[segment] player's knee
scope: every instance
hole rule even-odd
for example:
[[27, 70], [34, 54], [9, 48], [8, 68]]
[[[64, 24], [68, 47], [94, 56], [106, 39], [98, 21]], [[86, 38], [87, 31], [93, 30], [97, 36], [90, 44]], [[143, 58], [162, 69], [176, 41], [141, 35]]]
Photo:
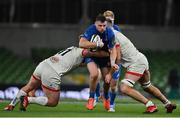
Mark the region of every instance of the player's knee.
[[117, 87], [115, 86], [111, 86], [111, 90], [110, 88], [111, 92], [116, 92], [117, 91]]
[[128, 79], [124, 79], [120, 81], [122, 82], [120, 83], [124, 83], [122, 84], [126, 85], [130, 87], [133, 87], [135, 83], [133, 80]]
[[141, 84], [141, 85], [144, 90], [148, 89], [151, 85], [151, 82], [149, 81], [147, 82]]
[[129, 86], [125, 84], [121, 83], [120, 87], [120, 91], [124, 94], [127, 94], [128, 92]]
[[98, 73], [91, 73], [90, 76], [91, 79], [96, 80], [98, 79]]
[[58, 100], [50, 100], [49, 98], [48, 103], [47, 105], [51, 107], [56, 107], [58, 104]]
[[121, 81], [120, 90], [123, 94], [126, 94], [130, 92], [130, 88], [132, 88], [134, 86], [135, 82], [131, 80], [127, 79], [125, 79]]
[[116, 81], [115, 83], [111, 83], [110, 87], [111, 89], [111, 91], [116, 91], [117, 86], [116, 85]]

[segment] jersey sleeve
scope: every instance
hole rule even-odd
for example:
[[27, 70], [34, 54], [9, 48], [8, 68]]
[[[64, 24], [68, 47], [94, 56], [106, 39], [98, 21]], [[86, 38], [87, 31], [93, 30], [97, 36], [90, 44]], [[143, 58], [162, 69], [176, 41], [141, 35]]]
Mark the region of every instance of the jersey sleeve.
[[119, 26], [117, 25], [113, 25], [113, 28], [117, 31], [121, 32], [121, 30]]
[[80, 35], [80, 39], [82, 37], [88, 40], [89, 41], [90, 41], [93, 34], [94, 34], [95, 28], [94, 27], [96, 26], [92, 25], [88, 27], [83, 34]]

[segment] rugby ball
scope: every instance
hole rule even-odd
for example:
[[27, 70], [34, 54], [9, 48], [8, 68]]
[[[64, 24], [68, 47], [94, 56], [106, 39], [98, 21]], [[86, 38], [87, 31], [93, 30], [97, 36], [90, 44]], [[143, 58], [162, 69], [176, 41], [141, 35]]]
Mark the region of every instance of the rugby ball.
[[101, 40], [100, 36], [95, 34], [96, 35], [92, 35], [91, 40], [91, 42], [97, 42]]
[[[92, 35], [90, 42], [96, 42], [101, 41], [101, 39], [99, 35], [93, 34], [95, 35]], [[89, 50], [93, 51], [97, 51], [97, 48], [92, 48]]]

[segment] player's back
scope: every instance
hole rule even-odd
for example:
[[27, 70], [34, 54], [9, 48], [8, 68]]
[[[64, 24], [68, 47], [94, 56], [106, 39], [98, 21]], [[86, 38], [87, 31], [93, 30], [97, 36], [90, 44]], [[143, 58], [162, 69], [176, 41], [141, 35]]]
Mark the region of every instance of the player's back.
[[83, 49], [72, 46], [73, 47], [70, 47], [64, 50], [62, 50], [53, 56], [45, 60], [58, 74], [65, 74], [71, 70], [71, 69], [77, 67], [75, 66], [79, 66], [83, 59], [82, 55], [82, 51]]

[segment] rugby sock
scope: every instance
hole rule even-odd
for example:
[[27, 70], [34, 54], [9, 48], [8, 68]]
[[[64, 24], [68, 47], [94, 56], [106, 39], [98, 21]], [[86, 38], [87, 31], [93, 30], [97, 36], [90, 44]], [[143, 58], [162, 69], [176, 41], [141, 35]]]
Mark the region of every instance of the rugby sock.
[[90, 92], [89, 98], [94, 98], [95, 94], [95, 92]]
[[114, 92], [110, 92], [110, 105], [114, 105], [114, 101], [116, 96], [116, 93]]
[[100, 83], [98, 81], [96, 88], [96, 92], [95, 90], [96, 94], [97, 99], [100, 95]]
[[104, 92], [104, 97], [106, 100], [109, 99], [109, 92]]
[[28, 94], [22, 90], [19, 90], [19, 91], [16, 96], [17, 97], [14, 97], [10, 104], [10, 105], [15, 106], [20, 100], [21, 95], [22, 96], [26, 96]]
[[149, 100], [145, 105], [146, 107], [153, 106], [155, 104], [153, 102]]
[[170, 104], [172, 103], [168, 100], [163, 104], [166, 106], [169, 104]]
[[28, 97], [28, 102], [30, 103], [34, 103], [45, 106], [48, 102], [48, 98], [43, 96], [39, 96], [41, 97]]

